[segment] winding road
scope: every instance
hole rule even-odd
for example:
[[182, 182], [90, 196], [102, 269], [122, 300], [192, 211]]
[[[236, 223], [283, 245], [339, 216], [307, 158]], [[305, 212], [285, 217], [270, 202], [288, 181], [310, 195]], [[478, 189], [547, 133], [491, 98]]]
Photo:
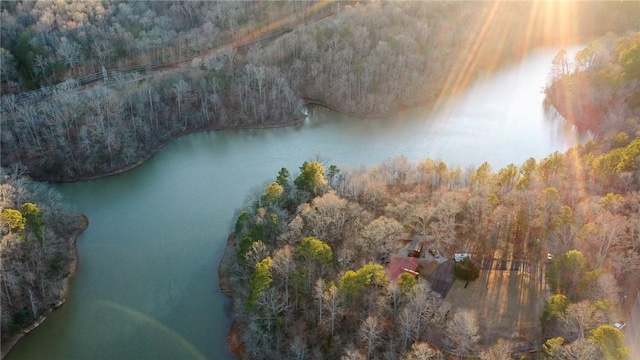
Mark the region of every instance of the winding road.
[[208, 58], [238, 53], [244, 53], [254, 46], [265, 46], [297, 28], [320, 22], [336, 14], [337, 10], [331, 7], [314, 11], [307, 11], [304, 17], [290, 21], [280, 19], [263, 28], [257, 29], [244, 36], [225, 44], [207, 47], [195, 50], [187, 50], [181, 53], [178, 58], [174, 57], [158, 61], [116, 69], [104, 69], [104, 71], [68, 80], [62, 83], [19, 94], [10, 94], [2, 97], [3, 106], [0, 108], [10, 108], [25, 103], [37, 103], [45, 100], [59, 89], [74, 81], [78, 86], [85, 87], [102, 83], [111, 78], [128, 74], [144, 73], [148, 77], [156, 73], [179, 69], [189, 64], [196, 58]]

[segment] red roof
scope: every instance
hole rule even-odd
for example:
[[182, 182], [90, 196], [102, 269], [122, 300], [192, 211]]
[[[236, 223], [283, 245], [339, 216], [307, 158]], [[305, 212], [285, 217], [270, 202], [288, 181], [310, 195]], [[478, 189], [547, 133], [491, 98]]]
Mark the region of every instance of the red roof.
[[391, 281], [396, 281], [400, 276], [404, 272], [411, 272], [416, 270], [418, 266], [419, 262], [417, 258], [411, 257], [402, 257], [400, 258], [391, 258], [389, 263], [386, 268], [387, 275]]

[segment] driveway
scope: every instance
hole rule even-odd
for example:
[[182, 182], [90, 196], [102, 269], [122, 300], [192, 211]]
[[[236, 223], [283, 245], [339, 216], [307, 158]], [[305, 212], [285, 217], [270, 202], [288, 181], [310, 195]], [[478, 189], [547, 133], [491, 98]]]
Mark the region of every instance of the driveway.
[[454, 272], [454, 262], [451, 260], [446, 260], [441, 262], [435, 273], [431, 275], [428, 279], [431, 285], [432, 290], [440, 294], [443, 299], [444, 299], [451, 288], [453, 284], [455, 279]]

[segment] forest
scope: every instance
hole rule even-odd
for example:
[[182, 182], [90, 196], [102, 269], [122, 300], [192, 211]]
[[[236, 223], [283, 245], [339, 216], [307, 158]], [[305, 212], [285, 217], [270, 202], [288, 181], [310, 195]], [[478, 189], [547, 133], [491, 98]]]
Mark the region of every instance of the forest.
[[553, 60], [551, 82], [546, 89], [549, 103], [560, 112], [563, 117], [583, 129], [592, 131], [596, 136], [609, 143], [630, 141], [628, 135], [637, 133], [637, 118], [640, 113], [640, 32], [619, 37], [611, 33], [601, 38], [592, 41], [571, 59], [565, 51], [560, 51]]
[[[305, 103], [316, 103], [358, 116], [381, 116], [414, 106], [436, 106], [443, 98], [466, 87], [475, 77], [491, 72], [507, 62], [516, 61], [534, 46], [560, 44], [609, 31], [623, 32], [638, 23], [640, 15], [628, 9], [634, 4], [606, 2], [570, 2], [571, 9], [557, 9], [558, 3], [514, 2], [191, 2], [59, 1], [45, 1], [2, 2], [1, 62], [2, 112], [1, 158], [3, 166], [20, 163], [27, 167], [29, 175], [39, 180], [62, 181], [85, 179], [115, 173], [138, 165], [173, 137], [200, 130], [288, 125], [304, 117]], [[582, 20], [563, 31], [565, 10]]]
[[[554, 60], [547, 90], [549, 104], [577, 126], [592, 131], [595, 140], [571, 149], [493, 171], [487, 162], [474, 169], [451, 168], [441, 161], [429, 159], [413, 164], [400, 156], [372, 168], [339, 169], [315, 158], [293, 173], [283, 168], [238, 215], [229, 252], [221, 268], [229, 281], [237, 323], [243, 325], [244, 356], [252, 358], [435, 359], [453, 355], [498, 359], [535, 351], [540, 357], [554, 359], [625, 359], [620, 332], [610, 326], [623, 289], [640, 282], [640, 197], [638, 123], [639, 34], [640, 13], [633, 2], [563, 2], [568, 8], [558, 8], [560, 2], [336, 2], [88, 1], [41, 0], [1, 2], [0, 63], [0, 130], [2, 249], [2, 343], [59, 304], [75, 249], [68, 241], [86, 226], [86, 219], [70, 212], [59, 195], [37, 180], [74, 181], [113, 174], [140, 164], [171, 139], [194, 131], [291, 125], [304, 118], [307, 104], [317, 104], [360, 117], [381, 116], [415, 106], [434, 106], [472, 81], [524, 56], [532, 47], [593, 41], [572, 60], [562, 51]], [[488, 338], [478, 313], [449, 304], [424, 276], [389, 279], [384, 267], [397, 250], [398, 240], [417, 235], [434, 237], [434, 250], [448, 258], [460, 251], [473, 254], [473, 259], [514, 259], [545, 268], [545, 281], [553, 293], [543, 305], [538, 331], [529, 338]], [[565, 28], [568, 14], [581, 21]]]
[[9, 170], [3, 168], [1, 173], [0, 196], [0, 216], [2, 227], [2, 237], [0, 241], [0, 265], [1, 283], [0, 300], [2, 317], [1, 326], [2, 355], [9, 347], [7, 341], [18, 332], [37, 321], [53, 307], [60, 306], [64, 300], [64, 282], [70, 271], [70, 264], [75, 257], [75, 244], [68, 241], [75, 241], [74, 237], [86, 227], [86, 220], [69, 210], [61, 196], [43, 183], [31, 181], [16, 169]]
[[[504, 359], [529, 354], [547, 359], [624, 359], [629, 356], [622, 343], [622, 333], [612, 326], [623, 290], [636, 288], [640, 277], [640, 181], [637, 162], [605, 172], [599, 165], [618, 150], [626, 158], [638, 159], [637, 141], [599, 155], [591, 142], [538, 160], [532, 158], [519, 165], [512, 164], [495, 171], [486, 163], [471, 169], [449, 168], [445, 163], [428, 159], [414, 164], [399, 156], [371, 168], [339, 169], [319, 161], [304, 162], [295, 177], [284, 167], [262, 192], [255, 192], [245, 210], [239, 213], [230, 245], [221, 265], [222, 275], [231, 282], [226, 291], [234, 297], [234, 311], [244, 346], [238, 357], [255, 359], [310, 358], [373, 359], [444, 359], [447, 355], [478, 356], [482, 359]], [[473, 309], [456, 308], [431, 288], [431, 278], [406, 272], [397, 279], [389, 279], [385, 268], [389, 258], [397, 255], [398, 241], [413, 234], [432, 235], [434, 250], [450, 260], [456, 252], [471, 253], [475, 259], [514, 260], [543, 266], [547, 260], [545, 278], [552, 295], [545, 302], [536, 336], [525, 343], [514, 334], [508, 338], [490, 339], [479, 329], [490, 327]]]

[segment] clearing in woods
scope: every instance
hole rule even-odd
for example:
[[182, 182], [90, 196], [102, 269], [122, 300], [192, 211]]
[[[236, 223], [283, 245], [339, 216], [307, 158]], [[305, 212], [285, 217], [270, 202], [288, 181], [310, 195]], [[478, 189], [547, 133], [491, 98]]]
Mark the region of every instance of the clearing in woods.
[[518, 350], [523, 351], [539, 346], [541, 339], [540, 319], [544, 306], [545, 301], [548, 297], [544, 277], [544, 267], [515, 261], [485, 260], [480, 264], [481, 272], [479, 278], [471, 282], [465, 287], [465, 281], [456, 279], [446, 297], [446, 301], [450, 303], [454, 309], [467, 308], [476, 312], [480, 329], [480, 344], [487, 346], [494, 345], [498, 338], [504, 338], [512, 341]]

